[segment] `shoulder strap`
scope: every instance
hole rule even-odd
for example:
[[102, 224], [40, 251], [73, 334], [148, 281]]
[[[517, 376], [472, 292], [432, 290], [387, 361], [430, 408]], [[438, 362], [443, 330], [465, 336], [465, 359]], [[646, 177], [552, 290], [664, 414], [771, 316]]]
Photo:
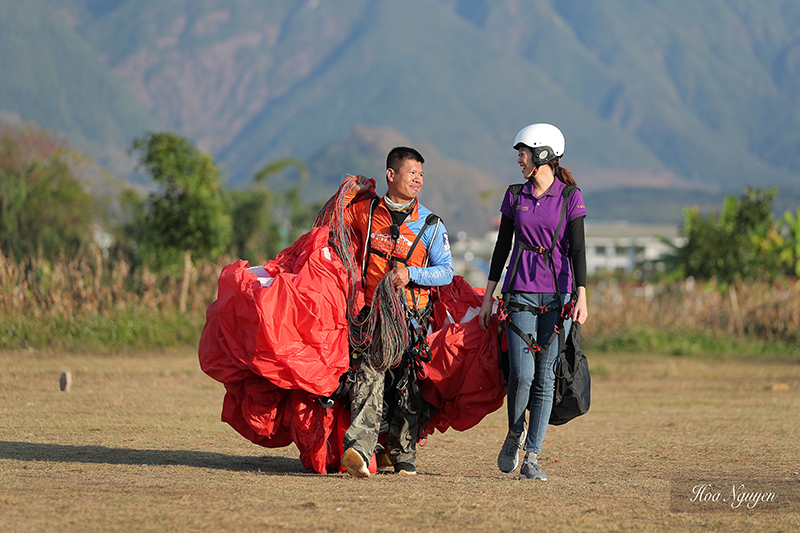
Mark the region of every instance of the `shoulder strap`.
[[517, 204], [518, 202], [518, 197], [525, 183], [516, 183], [518, 184], [513, 184], [508, 187], [508, 190], [511, 192], [513, 201], [512, 202], [512, 221], [515, 217]]
[[371, 200], [368, 221], [367, 230], [365, 238], [366, 242], [363, 243], [362, 270], [362, 286], [365, 286], [366, 282], [366, 276], [369, 260], [371, 245], [371, 240], [370, 236], [372, 223], [375, 210], [381, 199], [377, 196]]
[[562, 193], [562, 201], [561, 205], [559, 218], [557, 226], [553, 236], [553, 240], [549, 249], [551, 255], [554, 249], [563, 223], [565, 219], [566, 212], [567, 200], [578, 188], [575, 186], [566, 186]]
[[555, 286], [559, 304], [560, 306], [560, 297], [561, 297], [557, 274], [554, 263], [551, 256], [554, 249], [563, 223], [566, 217], [566, 208], [568, 198], [577, 190], [577, 186], [566, 186], [562, 193], [562, 201], [558, 223], [554, 233], [552, 242], [548, 252], [545, 257], [545, 267], [549, 261], [552, 268]]
[[[514, 222], [519, 195], [524, 185], [524, 183], [517, 183], [509, 186], [508, 189], [512, 196], [511, 209], [511, 218]], [[510, 292], [513, 288], [513, 286], [516, 275], [520, 253], [518, 253], [514, 264], [512, 268], [512, 271], [508, 285]], [[519, 241], [519, 236], [516, 230], [514, 226], [514, 238]], [[502, 296], [505, 300], [505, 295]]]
[[[408, 253], [406, 257], [406, 262], [409, 260], [415, 249], [422, 237], [427, 228], [432, 225], [440, 223], [440, 217], [434, 213], [430, 213], [426, 218], [423, 226], [417, 235], [410, 248]], [[434, 236], [435, 239], [435, 233]]]
[[[430, 226], [435, 224], [436, 226], [431, 242], [435, 239], [438, 232], [438, 226], [441, 220], [439, 216], [433, 213], [429, 213], [422, 228], [421, 228], [412, 244], [404, 261], [400, 260], [402, 262], [407, 266], [408, 262], [426, 230]], [[409, 288], [414, 306], [416, 312], [417, 298], [417, 294], [413, 288]], [[424, 265], [426, 265], [430, 254], [430, 250], [426, 250], [425, 260]], [[405, 298], [403, 298], [403, 302], [409, 312], [412, 310], [408, 307]], [[428, 304], [429, 308], [431, 304], [431, 299], [429, 297]]]

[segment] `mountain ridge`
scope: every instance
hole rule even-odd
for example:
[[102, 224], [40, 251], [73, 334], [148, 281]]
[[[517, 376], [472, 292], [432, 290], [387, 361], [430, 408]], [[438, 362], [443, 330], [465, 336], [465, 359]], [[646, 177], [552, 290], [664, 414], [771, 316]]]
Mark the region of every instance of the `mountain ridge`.
[[[800, 157], [800, 5], [788, 0], [753, 1], [711, 0], [701, 5], [685, 0], [660, 5], [638, 0], [527, 3], [516, 0], [410, 0], [401, 4], [387, 0], [299, 0], [254, 2], [122, 0], [32, 0], [23, 4], [0, 0], [0, 57], [6, 83], [0, 82], [0, 116], [16, 116], [59, 132], [123, 176], [133, 167], [123, 156], [132, 138], [154, 128], [177, 131], [214, 156], [233, 186], [247, 186], [258, 167], [283, 156], [309, 159], [340, 143], [346, 143], [357, 127], [373, 132], [385, 127], [416, 144], [428, 143], [447, 161], [463, 164], [493, 181], [498, 189], [519, 178], [511, 143], [517, 130], [532, 121], [557, 123], [568, 139], [563, 165], [575, 171], [589, 204], [593, 194], [624, 201], [630, 191], [670, 192], [676, 199], [740, 193], [744, 186], [778, 186], [799, 202]], [[15, 33], [11, 23], [47, 29]], [[68, 51], [57, 66], [46, 59]], [[613, 214], [612, 202], [600, 204], [604, 211]], [[365, 157], [350, 153], [351, 162]]]

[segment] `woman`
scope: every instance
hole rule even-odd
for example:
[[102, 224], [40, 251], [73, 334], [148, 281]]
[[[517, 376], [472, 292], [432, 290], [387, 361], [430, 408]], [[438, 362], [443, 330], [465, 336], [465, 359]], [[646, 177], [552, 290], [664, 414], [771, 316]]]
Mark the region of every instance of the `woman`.
[[[508, 294], [507, 303], [511, 323], [506, 330], [509, 358], [507, 393], [509, 431], [498, 458], [498, 467], [505, 473], [514, 471], [519, 463], [519, 449], [524, 446], [525, 453], [519, 479], [547, 480], [537, 461], [547, 428], [553, 401], [555, 372], [562, 337], [553, 334], [563, 306], [572, 302], [573, 278], [577, 287], [574, 305], [565, 317], [563, 328], [567, 335], [573, 320], [582, 325], [587, 317], [585, 244], [583, 219], [587, 215], [583, 199], [570, 172], [558, 164], [566, 146], [562, 131], [549, 124], [538, 123], [527, 126], [518, 133], [513, 144], [526, 183], [520, 188], [512, 186], [507, 190], [501, 207], [502, 219], [494, 251], [479, 320], [484, 331], [488, 328], [492, 315], [493, 295], [513, 242], [514, 248], [502, 294]], [[527, 437], [525, 427], [525, 409], [530, 410]]]

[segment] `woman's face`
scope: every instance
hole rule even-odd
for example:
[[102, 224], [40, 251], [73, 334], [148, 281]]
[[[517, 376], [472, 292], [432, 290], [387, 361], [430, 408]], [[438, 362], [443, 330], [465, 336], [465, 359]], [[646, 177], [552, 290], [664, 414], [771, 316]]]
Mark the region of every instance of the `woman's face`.
[[518, 150], [518, 159], [517, 161], [522, 170], [523, 176], [527, 179], [531, 178], [535, 173], [537, 167], [533, 164], [533, 154], [531, 149], [523, 145]]

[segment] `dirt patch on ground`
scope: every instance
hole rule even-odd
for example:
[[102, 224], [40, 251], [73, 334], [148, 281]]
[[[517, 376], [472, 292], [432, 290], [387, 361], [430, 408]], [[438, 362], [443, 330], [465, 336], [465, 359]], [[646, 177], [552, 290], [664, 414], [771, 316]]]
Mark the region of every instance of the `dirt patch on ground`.
[[[199, 370], [194, 353], [127, 357], [61, 356], [17, 352], [0, 354], [0, 527], [3, 531], [212, 530], [263, 531], [491, 531], [495, 530], [562, 531], [795, 531], [800, 529], [800, 364], [764, 362], [755, 363], [640, 355], [589, 355], [593, 373], [593, 406], [588, 414], [561, 427], [550, 427], [540, 461], [549, 478], [547, 483], [524, 481], [498, 471], [494, 463], [506, 430], [505, 409], [498, 410], [469, 431], [434, 434], [421, 450], [416, 478], [379, 475], [366, 480], [304, 472], [294, 446], [269, 450], [251, 444], [219, 420], [224, 388]], [[749, 509], [722, 503], [735, 484], [774, 493], [776, 500]], [[706, 494], [721, 493], [720, 500], [701, 507], [684, 502], [697, 484], [710, 484]], [[63, 370], [72, 372], [72, 390], [62, 393], [58, 381]]]

